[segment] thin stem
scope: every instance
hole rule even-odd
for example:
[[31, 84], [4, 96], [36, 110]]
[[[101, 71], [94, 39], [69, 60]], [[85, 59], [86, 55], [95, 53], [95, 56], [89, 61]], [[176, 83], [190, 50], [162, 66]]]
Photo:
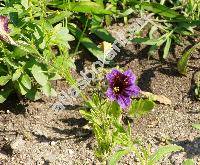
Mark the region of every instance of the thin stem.
[[74, 56], [76, 54], [79, 48], [81, 40], [86, 30], [88, 25], [89, 19], [87, 18], [83, 31], [80, 37], [77, 45], [74, 52]]

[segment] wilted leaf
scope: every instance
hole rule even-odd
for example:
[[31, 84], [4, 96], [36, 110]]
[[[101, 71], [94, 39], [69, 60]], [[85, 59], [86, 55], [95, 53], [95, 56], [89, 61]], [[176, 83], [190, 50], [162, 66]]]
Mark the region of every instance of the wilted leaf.
[[152, 93], [148, 92], [141, 91], [141, 93], [144, 97], [152, 99], [154, 101], [158, 101], [160, 103], [167, 105], [171, 105], [172, 104], [171, 100], [166, 97], [163, 95], [156, 95]]
[[100, 47], [104, 52], [104, 54], [108, 52], [108, 51], [112, 49], [112, 44], [108, 42], [104, 41], [100, 43]]

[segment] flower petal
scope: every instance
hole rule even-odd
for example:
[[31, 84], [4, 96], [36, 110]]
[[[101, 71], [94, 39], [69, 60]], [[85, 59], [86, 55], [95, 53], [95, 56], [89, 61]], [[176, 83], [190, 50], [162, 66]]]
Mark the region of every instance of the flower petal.
[[109, 82], [114, 80], [114, 79], [116, 76], [117, 75], [122, 73], [116, 69], [112, 69], [111, 73], [107, 74], [106, 77]]
[[125, 109], [130, 106], [131, 101], [130, 97], [126, 97], [122, 95], [119, 95], [117, 99], [118, 104], [119, 104], [122, 109]]
[[112, 101], [113, 101], [117, 98], [116, 97], [112, 89], [113, 88], [108, 88], [107, 92], [106, 93], [107, 97]]
[[131, 69], [130, 69], [124, 72], [125, 77], [126, 76], [129, 77], [129, 81], [132, 83], [134, 83], [136, 79], [136, 78], [135, 74], [133, 74]]

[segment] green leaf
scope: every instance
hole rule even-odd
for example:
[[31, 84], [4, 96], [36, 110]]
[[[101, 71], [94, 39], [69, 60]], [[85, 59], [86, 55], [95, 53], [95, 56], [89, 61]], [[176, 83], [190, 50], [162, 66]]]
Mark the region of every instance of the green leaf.
[[166, 59], [169, 53], [169, 51], [171, 44], [171, 39], [172, 38], [168, 37], [166, 43], [165, 48], [164, 46], [164, 51], [163, 58]]
[[200, 46], [200, 41], [199, 43], [195, 45], [183, 54], [182, 58], [178, 61], [177, 67], [179, 72], [182, 74], [186, 74], [187, 70], [187, 66], [191, 53]]
[[93, 26], [91, 30], [93, 34], [94, 33], [95, 34], [100, 38], [105, 41], [112, 43], [115, 41], [115, 38], [113, 37], [112, 36], [107, 30], [100, 26]]
[[200, 130], [200, 124], [193, 124], [192, 126], [197, 129]]
[[21, 0], [21, 3], [22, 5], [25, 9], [26, 11], [29, 7], [29, 0]]
[[113, 13], [109, 10], [104, 9], [103, 6], [97, 3], [88, 1], [83, 1], [85, 2], [66, 2], [61, 5], [55, 6], [62, 9], [69, 9], [67, 10], [77, 12], [88, 13], [101, 14], [105, 15], [103, 14], [111, 14]]
[[184, 165], [195, 165], [194, 161], [192, 159], [188, 159], [184, 161], [183, 164]]
[[154, 102], [150, 100], [146, 99], [145, 100], [141, 99], [138, 101], [136, 100], [132, 101], [131, 107], [129, 113], [130, 116], [135, 117], [133, 116], [138, 116], [138, 115], [140, 116], [145, 114], [151, 111], [154, 107]]
[[33, 76], [38, 83], [43, 86], [47, 84], [48, 80], [48, 75], [44, 73], [47, 71], [43, 70], [43, 69], [41, 65], [37, 64], [33, 64], [32, 69], [31, 67], [31, 72], [33, 75]]
[[67, 17], [68, 17], [72, 14], [68, 11], [60, 11], [62, 12], [58, 12], [54, 15], [51, 15], [51, 16], [47, 18], [50, 24], [54, 24], [59, 22], [66, 18]]
[[48, 82], [44, 85], [43, 85], [41, 89], [46, 96], [50, 97], [51, 96], [55, 97], [57, 94], [56, 92], [52, 87], [50, 82]]
[[111, 104], [111, 106], [110, 111], [111, 115], [117, 119], [119, 119], [120, 115], [121, 117], [122, 111], [119, 105], [117, 105], [119, 104], [113, 101]]
[[84, 34], [82, 37], [82, 31], [77, 27], [73, 24], [69, 24], [68, 27], [71, 33], [78, 39], [79, 39], [81, 44], [83, 44], [83, 46], [87, 48], [91, 53], [99, 59], [104, 60], [105, 56], [104, 58], [104, 54], [103, 51], [99, 48], [98, 47], [96, 44], [87, 37]]
[[91, 113], [85, 110], [81, 110], [79, 111], [80, 113], [86, 120], [91, 121], [92, 121], [92, 117]]
[[3, 103], [7, 98], [13, 90], [11, 89], [5, 89], [2, 91], [1, 89], [0, 94], [0, 103]]
[[155, 152], [157, 153], [155, 153], [149, 157], [148, 165], [154, 165], [159, 161], [163, 159], [165, 155], [166, 156], [168, 154], [173, 153], [171, 152], [176, 152], [184, 149], [180, 146], [174, 145], [168, 145], [166, 146], [161, 147]]
[[0, 79], [0, 86], [5, 86], [3, 85], [7, 84], [8, 81], [12, 78], [11, 75], [6, 75], [8, 76], [1, 76]]
[[18, 68], [12, 76], [12, 81], [14, 81], [18, 80], [22, 73], [22, 69], [20, 68]]
[[119, 160], [125, 155], [127, 155], [130, 151], [126, 149], [122, 149], [124, 150], [120, 150], [115, 153], [110, 159], [108, 164], [111, 165], [116, 165]]
[[24, 74], [18, 79], [20, 80], [18, 80], [20, 84], [24, 86], [25, 88], [30, 89], [31, 89], [31, 79], [28, 74]]
[[27, 92], [26, 95], [27, 98], [33, 101], [39, 100], [41, 98], [40, 93], [36, 88], [33, 88]]
[[143, 2], [142, 4], [141, 2], [141, 7], [148, 11], [151, 11], [152, 12], [168, 18], [185, 18], [179, 14], [174, 10], [167, 7], [158, 3], [148, 2]]

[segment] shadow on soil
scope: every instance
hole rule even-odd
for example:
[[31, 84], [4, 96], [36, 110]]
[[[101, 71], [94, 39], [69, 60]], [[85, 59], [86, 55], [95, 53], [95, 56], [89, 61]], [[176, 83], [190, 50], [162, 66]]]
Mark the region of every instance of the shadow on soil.
[[0, 108], [1, 110], [6, 112], [8, 110], [13, 113], [17, 115], [20, 114], [25, 114], [26, 110], [27, 111], [26, 107], [28, 106], [27, 104], [23, 103], [23, 99], [22, 98], [18, 98], [20, 97], [16, 94], [11, 94], [3, 104], [0, 104]]
[[184, 148], [184, 150], [187, 154], [186, 157], [189, 158], [193, 158], [195, 156], [200, 156], [200, 137], [196, 138], [192, 141], [187, 140], [174, 142], [174, 144], [178, 145]]

